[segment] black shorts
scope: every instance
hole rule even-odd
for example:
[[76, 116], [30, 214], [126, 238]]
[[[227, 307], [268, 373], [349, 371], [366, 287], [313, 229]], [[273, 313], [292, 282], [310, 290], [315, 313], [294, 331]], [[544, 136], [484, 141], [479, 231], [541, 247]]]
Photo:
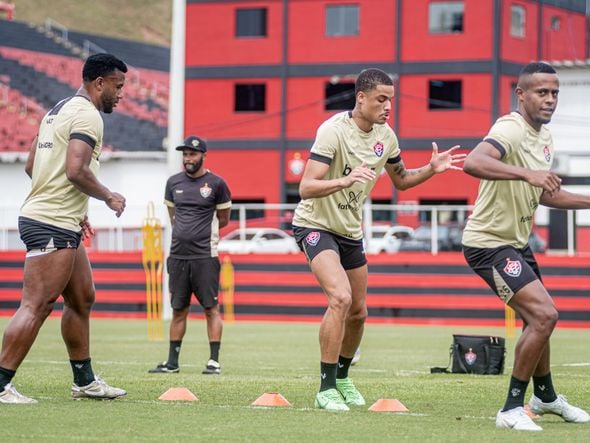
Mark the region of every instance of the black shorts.
[[18, 225], [20, 237], [27, 249], [28, 256], [41, 255], [61, 249], [77, 249], [80, 244], [82, 232], [76, 232], [61, 228], [25, 217], [20, 216], [18, 219]]
[[491, 288], [505, 303], [509, 302], [513, 295], [530, 282], [537, 280], [542, 280], [539, 268], [531, 249], [528, 245], [522, 249], [517, 249], [511, 246], [504, 246], [497, 248], [482, 248], [464, 247], [464, 255], [469, 265], [478, 275], [482, 277]]
[[306, 228], [294, 226], [293, 233], [300, 248], [305, 254], [310, 263], [320, 252], [330, 249], [335, 251], [340, 256], [340, 262], [345, 270], [358, 268], [367, 264], [364, 248], [362, 240], [355, 240], [340, 236], [324, 230]]
[[217, 257], [187, 260], [169, 257], [167, 260], [167, 267], [169, 275], [169, 288], [171, 295], [171, 302], [172, 308], [178, 310], [183, 309], [190, 305], [191, 299], [191, 295], [194, 293], [202, 308], [212, 308], [218, 304], [219, 279], [220, 269], [220, 263]]

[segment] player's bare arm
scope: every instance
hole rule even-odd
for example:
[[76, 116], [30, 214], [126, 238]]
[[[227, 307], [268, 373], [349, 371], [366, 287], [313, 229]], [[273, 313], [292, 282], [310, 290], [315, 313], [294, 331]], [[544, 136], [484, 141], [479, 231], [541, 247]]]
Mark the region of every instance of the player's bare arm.
[[175, 210], [174, 206], [166, 206], [167, 208], [171, 226], [175, 225], [174, 224]]
[[92, 238], [95, 234], [95, 230], [91, 224], [89, 220], [87, 214], [82, 221], [79, 224], [82, 229], [82, 239], [85, 240]]
[[553, 193], [559, 191], [561, 184], [561, 180], [555, 173], [548, 171], [538, 171], [507, 164], [501, 161], [501, 153], [490, 143], [483, 141], [466, 157], [463, 168], [465, 172], [475, 177], [491, 180], [520, 180], [525, 181], [533, 186], [541, 188], [546, 192]]
[[352, 170], [349, 175], [340, 178], [327, 180], [324, 178], [328, 171], [330, 165], [311, 159], [307, 162], [299, 188], [300, 195], [302, 199], [324, 197], [340, 190], [348, 188], [357, 183], [366, 183], [371, 180], [374, 180], [376, 176], [375, 172], [369, 168], [363, 163]]
[[222, 228], [226, 226], [229, 222], [230, 212], [230, 208], [226, 208], [224, 209], [219, 209], [216, 211], [216, 215], [219, 221], [219, 228]]
[[120, 194], [111, 191], [100, 183], [89, 167], [93, 148], [84, 141], [76, 139], [71, 139], [68, 145], [68, 150], [66, 160], [66, 175], [69, 181], [79, 190], [90, 196], [105, 202], [109, 208], [115, 212], [117, 217], [121, 215], [125, 208], [125, 198]]
[[560, 209], [590, 209], [590, 196], [569, 192], [562, 189], [560, 189], [553, 193], [543, 192], [540, 199], [540, 204], [551, 208]]
[[32, 174], [34, 162], [38, 140], [38, 136], [36, 136], [33, 141], [31, 145], [26, 163], [25, 168], [25, 172], [26, 172], [28, 176], [32, 178]]
[[445, 172], [449, 169], [460, 170], [463, 168], [454, 165], [464, 161], [466, 154], [454, 154], [456, 150], [460, 149], [459, 145], [454, 146], [446, 151], [439, 153], [437, 143], [432, 143], [433, 148], [431, 160], [428, 165], [415, 169], [406, 169], [403, 161], [393, 164], [386, 164], [385, 168], [396, 189], [404, 190], [415, 186], [422, 183], [430, 178], [437, 173]]

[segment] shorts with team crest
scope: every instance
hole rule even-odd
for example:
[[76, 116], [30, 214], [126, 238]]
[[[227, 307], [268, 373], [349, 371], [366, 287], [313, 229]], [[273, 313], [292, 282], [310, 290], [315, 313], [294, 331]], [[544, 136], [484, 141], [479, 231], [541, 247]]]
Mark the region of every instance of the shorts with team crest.
[[325, 250], [333, 250], [339, 255], [341, 264], [345, 270], [355, 269], [365, 265], [367, 263], [362, 240], [357, 240], [351, 239], [323, 230], [293, 226], [293, 233], [300, 248], [305, 254], [309, 263], [321, 252]]
[[521, 250], [508, 245], [496, 248], [481, 248], [467, 247], [463, 248], [464, 255], [469, 265], [478, 275], [482, 277], [491, 288], [505, 303], [509, 302], [513, 295], [530, 282], [537, 280], [542, 280], [539, 268], [531, 249], [528, 245]]

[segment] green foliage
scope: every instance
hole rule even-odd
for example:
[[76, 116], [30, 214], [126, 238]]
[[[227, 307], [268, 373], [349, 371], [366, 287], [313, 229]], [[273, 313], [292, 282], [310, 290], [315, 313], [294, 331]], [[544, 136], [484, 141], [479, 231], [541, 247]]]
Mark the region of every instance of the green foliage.
[[[538, 421], [545, 431], [533, 434], [495, 429], [493, 418], [505, 399], [515, 339], [508, 339], [507, 374], [500, 376], [429, 374], [430, 366], [446, 366], [452, 332], [503, 334], [503, 329], [456, 327], [415, 327], [391, 325], [367, 325], [360, 363], [351, 369], [351, 376], [367, 400], [367, 407], [357, 407], [346, 413], [333, 413], [313, 409], [313, 399], [319, 384], [319, 350], [317, 342], [318, 325], [293, 323], [246, 323], [226, 324], [221, 352], [222, 376], [207, 376], [200, 373], [208, 358], [205, 322], [191, 319], [180, 357], [181, 372], [177, 374], [148, 374], [147, 370], [167, 357], [167, 342], [148, 342], [145, 321], [92, 319], [92, 346], [93, 368], [109, 383], [129, 390], [127, 397], [113, 401], [70, 400], [71, 371], [60, 335], [58, 319], [49, 319], [29, 355], [19, 370], [14, 382], [21, 393], [40, 400], [38, 405], [0, 405], [1, 441], [98, 441], [253, 441], [276, 442], [339, 441], [379, 442], [388, 441], [436, 442], [547, 441], [588, 441], [590, 426], [569, 424], [551, 415]], [[574, 404], [590, 409], [590, 352], [587, 330], [557, 330], [552, 341], [553, 371], [556, 388]], [[292, 408], [256, 408], [249, 405], [264, 392], [279, 392], [293, 404]], [[375, 413], [367, 410], [378, 398], [397, 398], [409, 409], [410, 413]], [[187, 387], [199, 398], [198, 402], [161, 402], [157, 398], [170, 387]], [[9, 319], [1, 318], [0, 331]]]

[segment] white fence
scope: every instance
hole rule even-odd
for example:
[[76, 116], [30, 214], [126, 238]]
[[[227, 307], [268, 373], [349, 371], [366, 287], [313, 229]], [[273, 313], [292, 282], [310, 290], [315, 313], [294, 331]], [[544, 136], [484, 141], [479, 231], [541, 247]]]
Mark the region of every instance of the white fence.
[[[472, 209], [472, 206], [438, 205], [381, 205], [366, 203], [363, 209], [365, 240], [367, 245], [371, 245], [373, 226], [406, 225], [413, 227], [427, 225], [431, 227], [430, 250], [433, 254], [439, 253], [439, 226], [462, 225]], [[142, 246], [142, 235], [141, 228], [147, 215], [147, 207], [128, 206], [124, 214], [119, 219], [103, 204], [92, 201], [89, 210], [89, 219], [98, 233], [92, 243], [93, 250], [108, 251], [121, 251], [140, 250]], [[295, 204], [233, 204], [230, 225], [222, 231], [222, 235], [233, 229], [251, 227], [265, 227], [280, 228], [289, 232]], [[14, 206], [0, 206], [0, 250], [15, 250], [24, 248], [18, 234], [18, 216], [19, 208]], [[567, 224], [568, 231], [567, 254], [574, 255], [576, 251], [574, 245], [575, 230], [579, 227], [575, 225], [574, 211], [568, 211]], [[169, 225], [168, 214], [163, 204], [155, 205], [155, 216], [159, 218], [164, 230], [165, 246], [169, 244]], [[546, 215], [542, 215], [541, 219], [547, 219]]]

